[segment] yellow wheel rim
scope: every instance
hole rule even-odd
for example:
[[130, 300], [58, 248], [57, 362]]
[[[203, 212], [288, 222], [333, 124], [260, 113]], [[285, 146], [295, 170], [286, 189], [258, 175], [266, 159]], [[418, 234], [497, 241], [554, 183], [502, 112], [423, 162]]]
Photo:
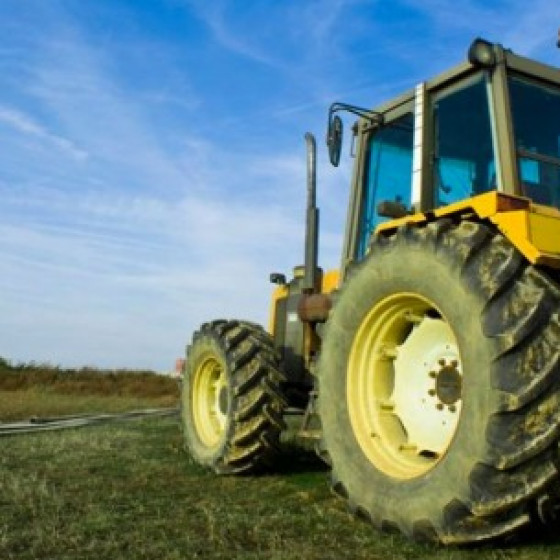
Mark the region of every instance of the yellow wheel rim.
[[433, 303], [419, 295], [405, 293], [388, 296], [372, 308], [359, 327], [350, 352], [347, 381], [347, 401], [350, 419], [356, 439], [371, 463], [389, 476], [399, 479], [409, 479], [425, 474], [437, 464], [448, 450], [458, 426], [462, 403], [462, 367], [456, 339], [450, 326]]
[[225, 432], [228, 404], [225, 365], [214, 354], [210, 352], [202, 356], [194, 372], [192, 396], [192, 408], [194, 424], [198, 435], [202, 443], [208, 447], [215, 447], [219, 445]]

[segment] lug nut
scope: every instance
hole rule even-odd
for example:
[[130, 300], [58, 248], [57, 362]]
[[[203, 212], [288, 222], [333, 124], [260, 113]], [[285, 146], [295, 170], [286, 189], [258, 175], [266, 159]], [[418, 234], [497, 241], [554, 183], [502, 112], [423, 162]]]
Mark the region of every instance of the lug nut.
[[436, 406], [437, 409], [441, 411], [442, 409], [443, 411], [444, 405], [442, 403], [438, 403]]
[[418, 324], [422, 322], [424, 319], [424, 317], [415, 313], [411, 311], [407, 311], [404, 315], [407, 321], [408, 321], [414, 324]]
[[383, 346], [380, 351], [381, 356], [386, 359], [388, 360], [392, 360], [396, 359], [398, 355], [396, 347], [384, 346]]
[[450, 405], [448, 408], [450, 412], [454, 413], [455, 411], [456, 413], [456, 406], [454, 405]]

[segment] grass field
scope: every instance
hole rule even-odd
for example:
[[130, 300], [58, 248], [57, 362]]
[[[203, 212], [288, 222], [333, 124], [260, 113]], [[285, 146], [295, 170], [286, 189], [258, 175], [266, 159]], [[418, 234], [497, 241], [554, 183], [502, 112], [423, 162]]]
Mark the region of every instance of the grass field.
[[[331, 559], [539, 560], [558, 558], [560, 554], [560, 534], [523, 535], [517, 542], [466, 549], [447, 549], [412, 543], [397, 535], [381, 534], [347, 514], [343, 503], [329, 492], [326, 482], [327, 472], [313, 455], [288, 446], [274, 472], [259, 477], [219, 478], [193, 464], [183, 449], [177, 418], [160, 418], [56, 432], [0, 439], [0, 559], [210, 559], [282, 560]], [[103, 404], [103, 397], [117, 406], [118, 397], [97, 395], [97, 404]], [[30, 395], [31, 388], [10, 391], [13, 396], [20, 392]], [[6, 403], [2, 393], [0, 416], [2, 421]], [[29, 401], [27, 412], [31, 416], [36, 402]], [[37, 391], [43, 397], [50, 393]]]
[[167, 377], [157, 375], [152, 372], [116, 371], [103, 371], [87, 368], [77, 370], [63, 369], [45, 365], [27, 364], [13, 365], [0, 357], [0, 421], [4, 422], [24, 419], [35, 416], [63, 415], [84, 412], [117, 412], [152, 407], [173, 407], [178, 403], [179, 391], [177, 380]]

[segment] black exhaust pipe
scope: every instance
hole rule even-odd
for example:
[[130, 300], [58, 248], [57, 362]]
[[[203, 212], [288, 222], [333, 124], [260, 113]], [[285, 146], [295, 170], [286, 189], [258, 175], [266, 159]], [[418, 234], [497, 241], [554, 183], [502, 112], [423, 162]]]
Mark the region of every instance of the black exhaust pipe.
[[306, 221], [305, 244], [305, 272], [303, 286], [304, 293], [313, 293], [317, 290], [318, 278], [318, 243], [319, 211], [316, 204], [316, 143], [315, 138], [309, 131], [305, 136], [307, 148], [307, 198]]

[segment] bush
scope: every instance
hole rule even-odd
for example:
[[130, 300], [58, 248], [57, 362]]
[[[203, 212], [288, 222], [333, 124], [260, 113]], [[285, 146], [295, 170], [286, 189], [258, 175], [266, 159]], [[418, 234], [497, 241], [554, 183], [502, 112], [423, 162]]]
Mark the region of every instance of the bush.
[[25, 364], [12, 365], [8, 360], [0, 357], [0, 390], [10, 391], [23, 390], [34, 387], [43, 388], [62, 394], [82, 394], [115, 395], [141, 397], [152, 397], [169, 395], [178, 396], [178, 385], [175, 379], [159, 375], [149, 370], [102, 370], [90, 367], [85, 367], [77, 369], [65, 369], [47, 364], [39, 364], [32, 362]]

